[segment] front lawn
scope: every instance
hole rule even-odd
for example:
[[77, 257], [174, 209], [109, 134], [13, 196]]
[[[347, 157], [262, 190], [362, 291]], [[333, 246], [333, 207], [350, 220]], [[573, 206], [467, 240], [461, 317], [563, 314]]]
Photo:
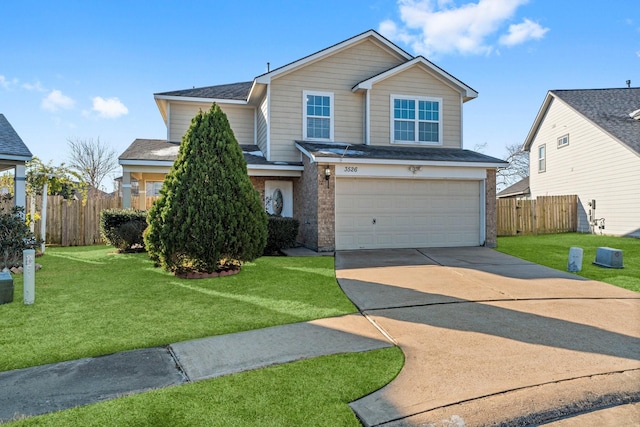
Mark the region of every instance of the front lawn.
[[347, 404], [382, 387], [396, 376], [403, 364], [403, 356], [400, 348], [394, 347], [370, 352], [327, 356], [159, 390], [18, 421], [13, 426], [184, 426], [274, 426], [351, 426], [362, 426]]
[[[570, 246], [583, 248], [583, 258], [582, 271], [576, 274], [591, 279], [601, 281], [634, 291], [640, 292], [640, 239], [606, 236], [577, 233], [568, 233], [564, 234], [506, 237], [498, 237], [496, 250], [533, 262], [560, 270], [566, 271]], [[597, 247], [610, 247], [622, 250], [624, 269], [603, 268], [592, 264], [595, 259]]]
[[36, 259], [44, 267], [36, 273], [35, 305], [27, 306], [23, 304], [22, 276], [14, 275], [14, 303], [0, 305], [1, 347], [0, 371], [108, 354], [133, 349], [165, 345], [196, 338], [230, 333], [351, 313], [357, 311], [340, 289], [335, 278], [333, 257], [264, 257], [244, 265], [238, 275], [221, 278], [193, 280], [180, 279], [153, 266], [146, 254], [116, 254], [112, 247], [94, 246], [90, 247], [48, 248], [45, 256]]

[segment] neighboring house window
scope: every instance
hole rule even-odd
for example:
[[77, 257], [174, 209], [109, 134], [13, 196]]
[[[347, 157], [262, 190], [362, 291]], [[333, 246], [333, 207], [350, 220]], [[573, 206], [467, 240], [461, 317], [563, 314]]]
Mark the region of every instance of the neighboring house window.
[[546, 145], [540, 145], [538, 149], [538, 162], [539, 172], [544, 172], [546, 169]]
[[162, 188], [163, 182], [161, 181], [146, 181], [146, 196], [149, 197], [155, 197], [160, 196], [160, 189]]
[[321, 92], [303, 91], [303, 140], [322, 140], [333, 141], [334, 129], [334, 112], [333, 93], [325, 92]]
[[558, 138], [557, 143], [558, 148], [559, 148], [570, 145], [569, 144], [569, 136], [568, 134]]
[[438, 98], [424, 97], [412, 97], [396, 95], [391, 95], [391, 142], [407, 143], [442, 144], [442, 99]]

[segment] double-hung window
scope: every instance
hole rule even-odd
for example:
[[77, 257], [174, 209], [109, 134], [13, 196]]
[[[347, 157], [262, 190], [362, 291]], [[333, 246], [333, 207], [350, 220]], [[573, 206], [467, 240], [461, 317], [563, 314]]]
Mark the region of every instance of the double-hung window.
[[320, 140], [333, 141], [334, 133], [334, 112], [333, 93], [325, 92], [303, 91], [303, 140]]
[[442, 144], [442, 99], [429, 97], [415, 97], [396, 95], [391, 95], [391, 141], [397, 143], [403, 143]]
[[546, 170], [546, 146], [545, 144], [538, 146], [538, 171], [541, 172], [545, 172]]

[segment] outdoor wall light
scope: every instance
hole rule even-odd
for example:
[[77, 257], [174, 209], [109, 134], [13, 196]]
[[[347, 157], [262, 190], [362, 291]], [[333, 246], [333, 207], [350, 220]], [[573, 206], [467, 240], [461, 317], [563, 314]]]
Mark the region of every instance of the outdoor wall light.
[[331, 175], [331, 170], [329, 165], [328, 164], [325, 168], [324, 173], [325, 179], [327, 182], [327, 188], [329, 188], [330, 179]]

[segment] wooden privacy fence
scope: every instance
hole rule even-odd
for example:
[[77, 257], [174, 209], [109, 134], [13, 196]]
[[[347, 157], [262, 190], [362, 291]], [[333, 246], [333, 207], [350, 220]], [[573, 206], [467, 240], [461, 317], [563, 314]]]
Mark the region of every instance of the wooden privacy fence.
[[501, 199], [497, 199], [497, 236], [509, 236], [539, 234], [548, 234], [577, 231], [577, 217], [578, 199], [577, 195], [568, 195], [564, 196], [541, 196], [534, 200]]
[[[66, 246], [83, 246], [103, 243], [100, 233], [100, 210], [121, 207], [121, 198], [96, 198], [88, 199], [85, 204], [78, 200], [66, 200], [61, 196], [48, 196], [47, 203], [46, 244]], [[36, 211], [41, 217], [42, 200], [41, 196], [36, 196]], [[41, 222], [39, 218], [35, 222], [35, 235], [40, 239]], [[31, 214], [31, 200], [27, 197], [26, 213]], [[13, 202], [9, 201], [7, 206], [12, 206]]]

